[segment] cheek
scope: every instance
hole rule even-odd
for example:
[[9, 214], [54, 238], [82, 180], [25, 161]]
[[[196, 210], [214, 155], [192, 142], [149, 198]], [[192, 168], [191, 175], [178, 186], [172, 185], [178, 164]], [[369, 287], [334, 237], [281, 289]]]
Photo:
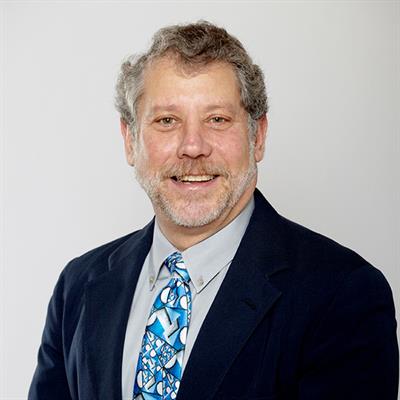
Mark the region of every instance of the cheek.
[[248, 165], [249, 157], [249, 144], [247, 139], [240, 136], [233, 136], [229, 138], [223, 138], [218, 144], [218, 152], [224, 160], [227, 165], [231, 168], [236, 168], [240, 169]]
[[172, 140], [164, 140], [158, 136], [153, 136], [145, 138], [141, 143], [141, 147], [140, 150], [142, 159], [149, 164], [149, 167], [154, 169], [155, 167], [159, 168], [161, 165], [165, 164], [167, 160], [170, 160], [173, 155], [176, 154], [176, 148]]

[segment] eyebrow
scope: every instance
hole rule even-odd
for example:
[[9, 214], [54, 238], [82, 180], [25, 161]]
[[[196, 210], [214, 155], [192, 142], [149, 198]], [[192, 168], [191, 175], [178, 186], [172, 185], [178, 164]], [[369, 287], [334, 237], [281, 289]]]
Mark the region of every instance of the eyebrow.
[[[151, 107], [148, 114], [152, 115], [158, 112], [163, 111], [175, 111], [179, 110], [179, 106], [175, 104], [171, 103], [172, 104], [157, 104]], [[220, 102], [222, 103], [217, 103], [211, 104], [205, 107], [207, 108], [203, 111], [208, 112], [212, 111], [216, 109], [226, 109], [232, 113], [234, 113], [235, 109], [234, 105], [230, 103], [226, 103]]]
[[221, 102], [223, 103], [217, 103], [207, 106], [205, 110], [207, 112], [209, 112], [216, 109], [226, 109], [231, 112], [234, 113], [235, 109], [234, 105], [230, 103], [225, 103]]
[[154, 114], [160, 111], [175, 111], [179, 109], [179, 108], [177, 105], [173, 104], [157, 104], [153, 106], [152, 106], [149, 111], [149, 114]]

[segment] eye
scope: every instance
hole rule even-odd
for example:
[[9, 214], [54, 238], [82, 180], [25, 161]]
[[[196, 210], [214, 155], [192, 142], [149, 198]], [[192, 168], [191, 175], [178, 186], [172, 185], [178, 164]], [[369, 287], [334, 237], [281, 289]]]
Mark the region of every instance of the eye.
[[211, 120], [213, 122], [219, 124], [226, 122], [227, 122], [227, 119], [223, 117], [219, 116], [214, 116], [216, 117], [212, 117]]
[[229, 117], [224, 116], [220, 115], [213, 115], [215, 116], [210, 116], [207, 121], [208, 124], [210, 128], [218, 130], [224, 130], [229, 129], [229, 128], [232, 124], [232, 119]]
[[176, 120], [172, 117], [164, 117], [159, 119], [155, 122], [157, 122], [163, 126], [171, 126]]

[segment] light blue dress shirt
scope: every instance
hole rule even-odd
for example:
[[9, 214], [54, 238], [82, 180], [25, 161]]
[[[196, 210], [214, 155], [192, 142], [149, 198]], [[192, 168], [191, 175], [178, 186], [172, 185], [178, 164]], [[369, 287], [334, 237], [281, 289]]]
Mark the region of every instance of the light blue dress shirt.
[[[187, 338], [183, 362], [183, 372], [202, 324], [219, 289], [242, 239], [254, 209], [254, 201], [253, 197], [239, 215], [225, 227], [213, 235], [182, 252], [183, 259], [191, 279], [190, 286], [192, 297], [192, 313]], [[133, 299], [125, 336], [122, 370], [122, 392], [124, 400], [132, 400], [133, 388], [136, 372], [136, 368], [142, 341], [150, 311], [156, 297], [162, 288], [167, 285], [171, 277], [167, 268], [161, 268], [164, 260], [172, 253], [178, 250], [167, 240], [161, 231], [156, 220], [154, 229], [152, 246], [146, 258], [141, 271]]]

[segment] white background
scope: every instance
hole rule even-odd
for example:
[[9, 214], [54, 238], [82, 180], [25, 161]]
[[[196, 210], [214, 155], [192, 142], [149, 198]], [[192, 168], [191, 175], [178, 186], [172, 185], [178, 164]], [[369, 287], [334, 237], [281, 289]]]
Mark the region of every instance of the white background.
[[1, 393], [1, 399], [25, 399], [34, 368], [48, 301], [59, 273], [68, 260], [92, 248], [143, 226], [153, 216], [150, 203], [135, 181], [131, 170], [125, 163], [117, 115], [113, 107], [114, 85], [120, 62], [127, 54], [144, 50], [157, 29], [168, 24], [194, 21], [203, 18], [224, 26], [239, 38], [265, 72], [270, 100], [270, 122], [265, 161], [260, 166], [259, 187], [279, 212], [287, 217], [326, 235], [353, 249], [383, 271], [393, 288], [397, 309], [400, 309], [399, 254], [399, 174], [399, 92], [399, 2], [378, 1], [207, 2], [18, 2], [1, 3], [1, 211]]

